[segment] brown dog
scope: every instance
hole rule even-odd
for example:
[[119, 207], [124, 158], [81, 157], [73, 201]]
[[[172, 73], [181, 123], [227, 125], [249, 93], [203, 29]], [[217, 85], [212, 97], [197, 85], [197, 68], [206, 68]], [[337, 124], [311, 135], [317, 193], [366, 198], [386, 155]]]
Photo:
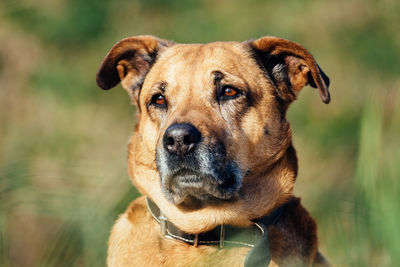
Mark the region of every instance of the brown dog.
[[306, 49], [294, 42], [274, 37], [264, 37], [255, 41], [239, 42], [221, 42], [206, 44], [179, 44], [149, 36], [139, 36], [124, 39], [117, 43], [106, 56], [97, 74], [97, 84], [104, 89], [110, 89], [120, 82], [138, 108], [138, 122], [129, 144], [128, 162], [130, 175], [135, 185], [149, 200], [142, 197], [133, 202], [115, 224], [109, 241], [108, 266], [243, 266], [246, 260], [246, 266], [290, 266], [327, 264], [318, 250], [316, 223], [293, 195], [293, 187], [297, 174], [297, 162], [296, 153], [292, 145], [290, 127], [285, 115], [289, 104], [296, 98], [303, 87], [308, 84], [318, 89], [323, 103], [331, 101], [328, 89], [329, 80]]

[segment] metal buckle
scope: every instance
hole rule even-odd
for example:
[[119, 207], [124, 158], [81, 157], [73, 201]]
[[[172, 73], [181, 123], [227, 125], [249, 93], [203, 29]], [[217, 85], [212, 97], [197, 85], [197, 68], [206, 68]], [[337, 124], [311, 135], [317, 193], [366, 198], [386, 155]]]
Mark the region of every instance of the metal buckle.
[[225, 230], [223, 223], [220, 227], [220, 248], [223, 248], [224, 247], [225, 231]]
[[[184, 241], [180, 239], [170, 235], [168, 231], [167, 226], [168, 219], [164, 216], [162, 212], [160, 210], [160, 216], [158, 217], [160, 225], [160, 232], [163, 238], [180, 242], [185, 243]], [[198, 234], [196, 234], [193, 241], [189, 240], [187, 241], [192, 242], [193, 242], [193, 246], [197, 247], [198, 245]]]
[[174, 239], [173, 237], [168, 234], [167, 229], [167, 223], [168, 219], [164, 216], [162, 212], [160, 210], [159, 222], [160, 220], [160, 230], [162, 237], [163, 237], [167, 239]]
[[193, 242], [193, 246], [196, 247], [198, 246], [198, 234], [195, 234], [194, 241]]

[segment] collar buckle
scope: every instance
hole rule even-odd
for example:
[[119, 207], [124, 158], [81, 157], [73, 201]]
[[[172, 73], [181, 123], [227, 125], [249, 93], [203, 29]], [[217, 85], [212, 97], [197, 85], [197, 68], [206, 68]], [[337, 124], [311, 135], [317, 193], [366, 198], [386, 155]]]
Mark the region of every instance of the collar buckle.
[[223, 223], [220, 227], [220, 238], [219, 247], [222, 249], [224, 247], [225, 231], [225, 229]]
[[194, 235], [193, 246], [196, 247], [198, 246], [198, 241], [199, 237], [198, 234], [196, 234]]
[[[168, 224], [167, 226], [168, 220], [168, 218], [164, 216], [162, 212], [160, 212], [160, 216], [158, 217], [160, 225], [160, 232], [163, 238], [171, 240], [177, 240], [175, 241], [185, 242], [178, 237], [179, 238], [177, 238], [171, 235], [168, 230]], [[199, 242], [199, 235], [197, 234], [195, 234], [193, 240], [185, 240], [188, 241], [195, 247], [197, 247]]]
[[160, 212], [160, 216], [158, 217], [160, 224], [160, 230], [162, 237], [166, 238], [167, 239], [174, 239], [171, 235], [170, 236], [167, 230], [167, 223], [168, 219], [164, 216], [162, 212]]

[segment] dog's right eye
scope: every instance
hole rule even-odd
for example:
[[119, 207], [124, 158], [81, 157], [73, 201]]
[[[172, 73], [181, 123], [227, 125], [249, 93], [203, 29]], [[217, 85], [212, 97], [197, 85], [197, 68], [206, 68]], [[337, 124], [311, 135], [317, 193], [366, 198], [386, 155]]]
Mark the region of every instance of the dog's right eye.
[[150, 104], [155, 106], [158, 107], [165, 107], [166, 105], [166, 101], [163, 95], [159, 93], [154, 95], [153, 95], [151, 99], [151, 103]]

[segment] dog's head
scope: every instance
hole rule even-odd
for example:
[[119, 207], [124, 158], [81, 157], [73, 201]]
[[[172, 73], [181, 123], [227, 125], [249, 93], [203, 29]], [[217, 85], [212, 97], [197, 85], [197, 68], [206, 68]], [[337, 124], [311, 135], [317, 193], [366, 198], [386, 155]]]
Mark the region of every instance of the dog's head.
[[104, 89], [110, 89], [120, 82], [137, 106], [138, 122], [129, 146], [129, 164], [131, 177], [139, 189], [154, 200], [172, 221], [184, 230], [194, 232], [211, 228], [216, 224], [227, 223], [245, 225], [252, 219], [263, 215], [291, 195], [297, 170], [296, 156], [291, 144], [290, 127], [285, 117], [288, 105], [296, 98], [303, 87], [308, 84], [318, 89], [323, 102], [328, 103], [330, 99], [328, 88], [329, 80], [306, 50], [294, 42], [274, 37], [265, 37], [257, 40], [240, 43], [234, 42], [224, 42], [205, 44], [179, 44], [149, 36], [138, 36], [121, 40], [113, 47], [104, 60], [97, 74], [97, 84]]

